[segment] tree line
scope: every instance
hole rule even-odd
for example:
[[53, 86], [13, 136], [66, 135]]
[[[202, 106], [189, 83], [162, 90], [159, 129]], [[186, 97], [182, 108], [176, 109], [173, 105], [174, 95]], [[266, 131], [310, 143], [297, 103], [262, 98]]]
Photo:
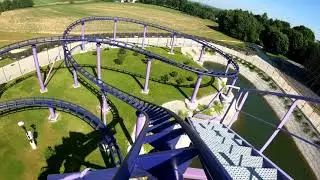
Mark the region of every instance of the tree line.
[[306, 57], [306, 53], [311, 46], [315, 43], [315, 36], [312, 30], [302, 25], [293, 27], [290, 26], [290, 23], [276, 19], [269, 19], [266, 13], [259, 15], [255, 15], [250, 12], [241, 10], [228, 10], [224, 11], [220, 11], [218, 16], [219, 30], [231, 36], [244, 41], [249, 42], [255, 43], [263, 46], [266, 51], [276, 54], [284, 55], [297, 62], [297, 63], [304, 64]]
[[0, 13], [2, 12], [11, 10], [16, 9], [30, 7], [34, 6], [33, 5], [33, 1], [31, 0], [5, 0], [1, 2], [0, 3]]
[[193, 16], [196, 16], [205, 19], [210, 19], [215, 20], [216, 15], [219, 10], [219, 9], [209, 6], [195, 2], [193, 2], [186, 0], [139, 0], [139, 2], [147, 4], [151, 4], [156, 5], [163, 6], [181, 11]]
[[315, 40], [315, 36], [311, 29], [302, 25], [293, 27], [288, 22], [276, 19], [268, 18], [267, 14], [265, 13], [261, 15], [256, 15], [248, 11], [244, 11], [239, 9], [233, 10], [223, 10], [187, 0], [140, 0], [141, 3], [151, 4], [163, 6], [178, 10], [190, 15], [199, 17], [205, 19], [210, 19], [218, 22], [220, 31], [232, 37], [242, 40], [246, 42], [251, 42], [263, 46], [264, 50], [279, 55], [283, 55], [304, 66], [309, 73], [311, 83], [311, 87], [315, 85], [320, 87], [320, 42]]

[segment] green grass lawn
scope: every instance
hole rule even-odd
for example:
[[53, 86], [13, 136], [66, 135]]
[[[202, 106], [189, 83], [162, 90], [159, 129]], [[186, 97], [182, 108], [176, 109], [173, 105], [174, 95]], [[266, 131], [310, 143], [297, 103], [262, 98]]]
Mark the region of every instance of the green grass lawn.
[[[158, 24], [166, 26], [186, 33], [224, 41], [235, 45], [243, 43], [238, 40], [227, 36], [220, 32], [209, 28], [212, 26], [217, 26], [217, 23], [210, 20], [206, 20], [184, 14], [181, 12], [171, 9], [152, 5], [125, 3], [92, 2], [94, 3], [65, 4], [45, 6], [41, 6], [4, 12], [0, 16], [0, 46], [11, 43], [15, 41], [37, 36], [50, 35], [57, 35], [62, 34], [66, 27], [73, 22], [78, 19], [89, 16], [113, 16], [128, 17]], [[143, 32], [143, 27], [141, 26], [119, 22], [117, 30], [119, 32], [132, 32]], [[101, 31], [106, 32], [112, 32], [112, 24], [110, 21], [106, 27], [102, 23], [98, 22], [96, 23], [91, 23], [92, 27], [92, 31], [97, 32]], [[155, 32], [156, 30], [150, 28], [148, 32]]]
[[[1, 137], [0, 144], [0, 160], [5, 163], [0, 164], [1, 179], [37, 179], [41, 172], [48, 173], [59, 173], [77, 171], [86, 167], [101, 168], [105, 166], [100, 154], [96, 146], [90, 146], [89, 151], [87, 145], [87, 139], [91, 139], [93, 143], [96, 141], [93, 131], [90, 127], [81, 120], [68, 114], [60, 112], [60, 116], [57, 122], [53, 123], [49, 123], [47, 119], [49, 113], [47, 109], [41, 110], [33, 110], [15, 113], [0, 117], [0, 133]], [[1, 88], [6, 90], [0, 95], [0, 100], [4, 101], [16, 98], [36, 96], [58, 98], [76, 103], [87, 109], [100, 117], [100, 111], [96, 108], [99, 104], [98, 98], [83, 85], [77, 89], [72, 88], [72, 75], [64, 68], [62, 64], [53, 77], [47, 86], [48, 92], [44, 94], [39, 94], [39, 86], [35, 75], [31, 74], [28, 78], [18, 83], [12, 82], [12, 87], [7, 89], [2, 86]], [[102, 75], [104, 80], [118, 88], [141, 98], [159, 105], [172, 100], [182, 100], [191, 96], [193, 88], [183, 87], [183, 85], [193, 84], [195, 80], [191, 82], [186, 81], [184, 84], [175, 86], [152, 81], [149, 82], [150, 91], [148, 95], [141, 94], [141, 88], [139, 83], [144, 84], [144, 79], [112, 70], [102, 69]], [[128, 105], [109, 95], [109, 98], [116, 108], [117, 115], [108, 114], [108, 120], [109, 126], [114, 134], [124, 156], [125, 155], [128, 143], [132, 140], [126, 138], [132, 133], [136, 118], [135, 114], [135, 110]], [[143, 61], [145, 57], [140, 55], [136, 56], [131, 52], [127, 52], [127, 56], [123, 65], [117, 65], [113, 62], [117, 55], [119, 49], [102, 50], [102, 65], [106, 68], [114, 68], [127, 70], [134, 74], [139, 74], [144, 75], [146, 67]], [[16, 125], [19, 120], [24, 120], [28, 128], [33, 124], [35, 125], [38, 133], [38, 149], [32, 152], [22, 130]], [[179, 77], [185, 77], [193, 74], [157, 61], [152, 61], [152, 68], [151, 77], [157, 79], [162, 75], [173, 71], [177, 71]], [[179, 49], [175, 49], [175, 55], [169, 55], [166, 49], [156, 48], [150, 48], [149, 50], [174, 59], [179, 62], [191, 61], [188, 57], [184, 56], [180, 53]], [[95, 65], [96, 56], [89, 52], [84, 54], [80, 54], [75, 56], [80, 64]], [[215, 92], [213, 86], [200, 87], [198, 97], [206, 95]], [[211, 78], [203, 78], [203, 84], [209, 82]], [[189, 65], [201, 68], [196, 63], [192, 62]], [[88, 71], [93, 72], [94, 68], [87, 67]], [[175, 83], [175, 77], [168, 82]], [[8, 83], [6, 87], [11, 86]], [[52, 151], [47, 147], [51, 147]]]

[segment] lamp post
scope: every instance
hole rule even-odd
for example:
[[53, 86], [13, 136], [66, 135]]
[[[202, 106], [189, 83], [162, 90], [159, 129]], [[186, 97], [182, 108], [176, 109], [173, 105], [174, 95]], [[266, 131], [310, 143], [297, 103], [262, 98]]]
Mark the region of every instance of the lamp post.
[[27, 130], [23, 121], [19, 121], [18, 124], [18, 126], [22, 128], [24, 130], [26, 137], [27, 135], [27, 139], [28, 139], [32, 149], [34, 150], [38, 148], [37, 147], [36, 144], [34, 140], [33, 133], [31, 131], [27, 131]]

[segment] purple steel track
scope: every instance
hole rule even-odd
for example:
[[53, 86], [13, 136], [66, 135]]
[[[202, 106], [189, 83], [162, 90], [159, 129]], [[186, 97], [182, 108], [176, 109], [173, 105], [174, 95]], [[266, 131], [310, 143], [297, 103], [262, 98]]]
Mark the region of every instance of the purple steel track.
[[[127, 18], [115, 17], [88, 17], [76, 21], [67, 27], [62, 37], [36, 38], [19, 42], [0, 48], [0, 55], [15, 49], [27, 46], [33, 46], [50, 42], [59, 42], [63, 45], [66, 65], [70, 70], [70, 72], [78, 73], [96, 85], [98, 90], [105, 94], [107, 93], [112, 95], [136, 109], [139, 113], [139, 122], [137, 136], [135, 141], [127, 155], [119, 167], [109, 170], [110, 176], [105, 178], [122, 179], [128, 179], [131, 177], [151, 176], [159, 179], [182, 179], [185, 172], [193, 157], [198, 156], [204, 168], [205, 173], [208, 179], [230, 179], [229, 175], [213, 154], [189, 124], [174, 113], [167, 109], [141, 99], [125, 92], [107, 83], [99, 78], [102, 76], [96, 77], [84, 69], [72, 56], [71, 51], [68, 47], [68, 43], [75, 42], [82, 42], [82, 48], [84, 48], [84, 42], [94, 42], [98, 44], [107, 44], [113, 46], [130, 50], [145, 55], [150, 61], [147, 67], [147, 77], [149, 77], [151, 66], [151, 60], [158, 60], [162, 62], [194, 73], [198, 75], [198, 79], [191, 100], [195, 101], [197, 92], [203, 75], [213, 77], [231, 78], [236, 79], [239, 71], [239, 67], [232, 57], [207, 42], [163, 26]], [[180, 37], [192, 40], [202, 45], [202, 54], [205, 47], [217, 52], [226, 58], [228, 62], [228, 69], [233, 65], [234, 72], [223, 71], [219, 72], [209, 71], [195, 68], [178, 63], [172, 60], [153, 53], [142, 48], [128, 43], [121, 42], [116, 40], [117, 23], [122, 21], [140, 24], [144, 29], [144, 36], [145, 38], [146, 27], [152, 27], [172, 33], [172, 50], [175, 38]], [[114, 22], [113, 39], [92, 37], [84, 35], [84, 24], [91, 21], [107, 21]], [[17, 100], [10, 103], [0, 103], [0, 110], [13, 109], [28, 106], [63, 107], [53, 103], [51, 99], [36, 99], [32, 101], [28, 99]], [[71, 109], [94, 125], [106, 131], [105, 126], [100, 119], [98, 124], [96, 118], [86, 111], [78, 111], [79, 106], [74, 110], [70, 104], [66, 109]], [[191, 146], [186, 148], [175, 148], [179, 137], [185, 133], [192, 142]], [[158, 151], [143, 155], [139, 155], [143, 144], [150, 144]], [[69, 36], [70, 32], [77, 26], [82, 26], [82, 36]], [[288, 178], [284, 172], [280, 171], [280, 176], [284, 179]], [[145, 83], [145, 90], [148, 90], [148, 83]], [[173, 129], [178, 124], [181, 128]], [[34, 102], [38, 102], [33, 105], [29, 104]], [[140, 120], [143, 115], [145, 120]], [[96, 62], [100, 63], [100, 57]], [[120, 161], [122, 155], [118, 155]], [[113, 141], [114, 146], [116, 146], [115, 141]], [[111, 135], [107, 137], [113, 138]], [[153, 135], [146, 135], [151, 133]], [[65, 108], [60, 109], [65, 110]]]

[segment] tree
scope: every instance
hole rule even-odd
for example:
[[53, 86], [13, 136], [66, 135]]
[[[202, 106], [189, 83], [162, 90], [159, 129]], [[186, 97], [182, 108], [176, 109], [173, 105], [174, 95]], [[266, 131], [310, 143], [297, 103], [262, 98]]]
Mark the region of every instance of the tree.
[[302, 33], [294, 29], [289, 29], [285, 32], [289, 39], [289, 50], [287, 54], [290, 58], [301, 64], [303, 63], [304, 49], [304, 41]]
[[290, 29], [290, 23], [280, 20], [276, 19], [277, 20], [270, 19], [269, 22], [269, 26], [271, 26], [275, 27], [281, 31], [282, 32], [286, 31], [286, 30]]
[[289, 40], [286, 34], [284, 34], [274, 27], [271, 27], [266, 30], [267, 33], [266, 34], [263, 38], [263, 44], [265, 49], [273, 53], [280, 54], [286, 54], [289, 48]]
[[314, 42], [315, 42], [315, 36], [312, 30], [302, 25], [294, 27], [293, 28], [293, 29], [298, 31], [298, 32], [302, 33], [304, 41], [304, 46], [306, 47]]
[[262, 29], [262, 26], [252, 14], [247, 11], [237, 10], [228, 10], [230, 11], [225, 11], [219, 15], [218, 19], [219, 27], [220, 30], [233, 37], [240, 39], [244, 41], [257, 42], [259, 41], [259, 36]]
[[314, 42], [316, 43], [313, 43], [308, 47], [306, 51], [305, 62], [304, 64], [305, 68], [314, 73], [319, 74], [320, 74], [320, 43], [318, 42]]
[[12, 10], [12, 2], [9, 0], [5, 0], [2, 2], [3, 10], [5, 11]]

